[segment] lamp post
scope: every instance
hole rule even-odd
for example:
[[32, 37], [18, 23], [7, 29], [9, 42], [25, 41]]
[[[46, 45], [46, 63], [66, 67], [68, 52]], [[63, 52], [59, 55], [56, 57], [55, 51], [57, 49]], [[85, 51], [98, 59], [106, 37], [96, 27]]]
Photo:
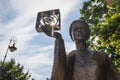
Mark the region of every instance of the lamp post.
[[[3, 68], [4, 64], [4, 63], [6, 59], [9, 49], [11, 53], [12, 52], [13, 52], [17, 50], [17, 47], [16, 49], [15, 45], [17, 41], [17, 38], [15, 36], [11, 38], [9, 44], [8, 43], [8, 48], [7, 49], [3, 60], [2, 63], [0, 71], [0, 75]], [[12, 46], [11, 47], [11, 45], [12, 45]]]

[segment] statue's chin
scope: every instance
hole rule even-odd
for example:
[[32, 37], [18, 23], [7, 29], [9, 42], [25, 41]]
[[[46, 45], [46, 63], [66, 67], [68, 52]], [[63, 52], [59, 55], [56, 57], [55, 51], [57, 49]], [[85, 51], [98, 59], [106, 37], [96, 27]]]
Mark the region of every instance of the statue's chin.
[[86, 41], [82, 39], [75, 39], [75, 41], [74, 39], [75, 43], [84, 43]]

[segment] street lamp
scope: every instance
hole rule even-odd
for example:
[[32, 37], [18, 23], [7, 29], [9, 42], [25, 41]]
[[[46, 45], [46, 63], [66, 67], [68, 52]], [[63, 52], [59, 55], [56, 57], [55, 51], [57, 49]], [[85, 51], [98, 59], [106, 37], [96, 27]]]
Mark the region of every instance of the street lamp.
[[4, 63], [6, 59], [9, 49], [11, 53], [12, 52], [13, 52], [17, 50], [17, 47], [16, 49], [15, 45], [17, 41], [17, 38], [15, 36], [11, 38], [10, 41], [8, 45], [8, 47], [5, 54], [4, 58], [2, 62], [1, 71], [3, 69]]
[[60, 28], [61, 23], [60, 25], [61, 21], [60, 23], [60, 14], [59, 9], [56, 9], [47, 11], [39, 12], [38, 13], [36, 23], [35, 29], [36, 27], [37, 32], [42, 32], [41, 26], [42, 27], [49, 27], [49, 28], [51, 31], [51, 35], [53, 35], [54, 30], [60, 30], [61, 26]]

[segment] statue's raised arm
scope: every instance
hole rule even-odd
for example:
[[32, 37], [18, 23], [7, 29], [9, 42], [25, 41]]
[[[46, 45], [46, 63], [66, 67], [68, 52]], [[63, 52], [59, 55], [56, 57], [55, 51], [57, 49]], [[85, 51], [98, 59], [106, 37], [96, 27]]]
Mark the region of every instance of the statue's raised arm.
[[52, 37], [56, 38], [55, 42], [54, 55], [54, 61], [52, 73], [51, 80], [64, 80], [64, 79], [66, 72], [66, 55], [64, 41], [62, 38], [61, 34], [57, 32], [54, 32], [52, 36], [51, 34], [51, 30], [50, 32], [48, 28], [47, 30], [47, 27], [42, 27], [44, 33], [49, 36]]
[[49, 27], [42, 27], [44, 33], [49, 36], [52, 37], [56, 38], [55, 42], [54, 55], [54, 61], [52, 73], [51, 80], [64, 80], [65, 79], [66, 71], [66, 55], [64, 41], [62, 38], [61, 34], [57, 32], [54, 32], [52, 36], [51, 33], [51, 31], [47, 28]]

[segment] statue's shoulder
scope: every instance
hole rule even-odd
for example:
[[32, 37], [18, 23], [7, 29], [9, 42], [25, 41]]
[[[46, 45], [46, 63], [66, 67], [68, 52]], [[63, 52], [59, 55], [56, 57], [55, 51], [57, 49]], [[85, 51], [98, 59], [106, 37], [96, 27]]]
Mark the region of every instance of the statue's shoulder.
[[76, 50], [73, 50], [66, 56], [71, 57], [76, 55]]
[[87, 51], [92, 54], [96, 56], [106, 56], [106, 53], [102, 51], [93, 50], [88, 48]]
[[93, 54], [93, 59], [94, 59], [98, 62], [96, 63], [103, 64], [107, 61], [106, 60], [107, 54], [105, 52], [93, 50], [92, 52]]
[[67, 62], [71, 64], [74, 64], [74, 62], [76, 54], [76, 50], [74, 50], [70, 52], [67, 56]]
[[94, 50], [93, 52], [94, 56], [97, 56], [101, 58], [101, 57], [104, 58], [108, 55], [104, 52], [100, 51], [98, 51]]

